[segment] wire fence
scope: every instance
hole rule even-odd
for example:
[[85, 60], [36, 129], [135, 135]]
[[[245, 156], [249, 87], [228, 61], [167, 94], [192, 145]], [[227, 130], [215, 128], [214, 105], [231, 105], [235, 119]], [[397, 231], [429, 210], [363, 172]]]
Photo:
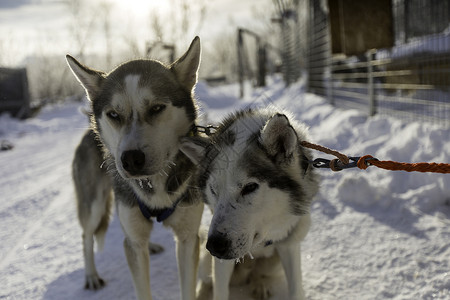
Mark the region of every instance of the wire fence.
[[[324, 96], [334, 105], [344, 108], [355, 108], [367, 111], [368, 115], [381, 114], [388, 114], [399, 118], [430, 121], [450, 126], [450, 1], [422, 0], [407, 0], [353, 1], [349, 0], [329, 1], [300, 0], [289, 2], [296, 13], [296, 18], [289, 18], [290, 27], [282, 27], [283, 33], [281, 42], [284, 54], [283, 63], [291, 65], [283, 68], [287, 84], [291, 83], [292, 78], [298, 78], [300, 73], [293, 72], [292, 68], [308, 70], [308, 91]], [[358, 28], [347, 20], [356, 21], [354, 9], [368, 10], [360, 12], [360, 24], [366, 25], [365, 31], [358, 32]], [[296, 39], [292, 37], [289, 43], [285, 41], [290, 32], [296, 32], [299, 42], [292, 42]], [[380, 20], [388, 20], [383, 24], [377, 24]], [[371, 22], [370, 17], [363, 19], [367, 16], [375, 15]], [[293, 57], [301, 57], [297, 62]], [[382, 33], [375, 31], [384, 28]]]

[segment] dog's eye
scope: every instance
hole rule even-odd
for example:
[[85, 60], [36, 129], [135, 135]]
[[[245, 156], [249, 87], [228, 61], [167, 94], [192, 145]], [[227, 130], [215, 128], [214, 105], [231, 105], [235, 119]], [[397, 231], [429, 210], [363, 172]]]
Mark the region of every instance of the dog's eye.
[[120, 120], [120, 116], [117, 112], [113, 111], [107, 112], [107, 117], [115, 121], [119, 121]]
[[253, 183], [249, 183], [244, 186], [241, 191], [241, 196], [245, 196], [252, 193], [258, 189], [259, 188], [259, 184], [252, 182]]
[[155, 115], [158, 114], [163, 111], [166, 107], [165, 105], [161, 104], [160, 105], [156, 105], [152, 106], [149, 110], [149, 114], [151, 115]]
[[214, 190], [212, 186], [208, 187], [210, 188], [210, 192], [215, 196], [217, 196], [217, 194], [215, 190]]

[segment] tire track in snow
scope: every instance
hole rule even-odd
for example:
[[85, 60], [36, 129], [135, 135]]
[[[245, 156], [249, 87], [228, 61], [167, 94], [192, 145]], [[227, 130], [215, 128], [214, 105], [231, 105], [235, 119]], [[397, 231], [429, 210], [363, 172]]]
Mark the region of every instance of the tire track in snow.
[[[8, 191], [8, 195], [13, 195], [0, 210], [0, 219], [3, 227], [11, 229], [2, 233], [2, 252], [7, 253], [0, 262], [0, 271], [10, 264], [26, 243], [42, 226], [44, 221], [58, 206], [67, 204], [57, 201], [65, 194], [70, 194], [66, 188], [72, 185], [70, 170], [73, 152], [79, 138], [64, 137], [57, 134], [39, 140], [39, 143], [35, 144], [36, 149], [46, 149], [41, 145], [52, 144], [52, 151], [46, 152], [35, 152], [30, 155], [29, 147], [24, 147], [8, 158], [18, 162], [17, 168], [24, 169], [20, 176], [11, 177], [5, 176], [0, 177], [7, 179], [0, 182], [0, 186], [3, 191], [7, 188], [14, 191]], [[73, 200], [73, 196], [68, 195], [64, 197]], [[9, 171], [4, 169], [2, 173], [6, 173]], [[24, 156], [22, 152], [29, 154]], [[16, 240], [17, 236], [22, 237]], [[18, 212], [22, 216], [17, 216]]]

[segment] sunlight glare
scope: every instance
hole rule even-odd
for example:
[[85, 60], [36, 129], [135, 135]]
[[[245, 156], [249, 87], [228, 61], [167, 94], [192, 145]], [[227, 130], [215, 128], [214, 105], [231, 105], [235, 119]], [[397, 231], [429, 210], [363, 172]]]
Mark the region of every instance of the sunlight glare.
[[170, 7], [170, 0], [158, 0], [154, 1], [144, 0], [111, 0], [111, 2], [114, 6], [120, 10], [127, 11], [136, 16], [147, 16], [151, 11], [160, 12], [167, 12]]

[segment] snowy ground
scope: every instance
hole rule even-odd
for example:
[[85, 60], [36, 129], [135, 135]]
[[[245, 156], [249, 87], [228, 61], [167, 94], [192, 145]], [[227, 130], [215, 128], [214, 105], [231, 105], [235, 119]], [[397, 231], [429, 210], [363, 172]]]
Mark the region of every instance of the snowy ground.
[[[450, 299], [450, 175], [418, 174], [385, 171], [370, 167], [367, 171], [349, 170], [336, 173], [324, 170], [319, 171], [322, 176], [322, 188], [312, 207], [313, 226], [302, 247], [304, 286], [308, 299]], [[7, 139], [15, 145], [14, 150], [0, 152], [0, 276], [1, 282], [0, 299], [134, 299], [134, 291], [122, 248], [122, 234], [118, 220], [114, 218], [107, 234], [105, 250], [96, 256], [98, 270], [108, 284], [104, 289], [96, 292], [83, 290], [84, 276], [80, 229], [76, 217], [70, 166], [74, 149], [87, 125], [87, 118], [79, 112], [79, 103], [45, 108], [38, 117], [21, 122], [5, 116], [0, 116], [0, 140]], [[355, 156], [370, 154], [382, 159], [415, 162], [423, 161], [450, 162], [450, 129], [422, 123], [405, 123], [385, 117], [367, 118], [363, 113], [353, 110], [338, 110], [328, 105], [323, 98], [304, 93], [300, 83], [286, 90], [281, 82], [274, 81], [265, 91], [258, 91], [243, 101], [235, 98], [237, 91], [235, 86], [210, 88], [203, 84], [198, 85], [198, 97], [203, 103], [204, 118], [217, 121], [227, 112], [256, 102], [263, 105], [268, 103], [287, 108], [300, 120], [309, 125], [313, 141]], [[179, 299], [173, 238], [169, 231], [157, 225], [151, 239], [165, 246], [166, 252], [152, 257], [151, 262], [152, 285], [154, 298], [164, 300]], [[238, 298], [246, 299], [247, 290], [236, 288], [234, 294], [245, 293]], [[273, 299], [284, 299], [282, 285]], [[315, 152], [316, 158], [324, 155]]]

